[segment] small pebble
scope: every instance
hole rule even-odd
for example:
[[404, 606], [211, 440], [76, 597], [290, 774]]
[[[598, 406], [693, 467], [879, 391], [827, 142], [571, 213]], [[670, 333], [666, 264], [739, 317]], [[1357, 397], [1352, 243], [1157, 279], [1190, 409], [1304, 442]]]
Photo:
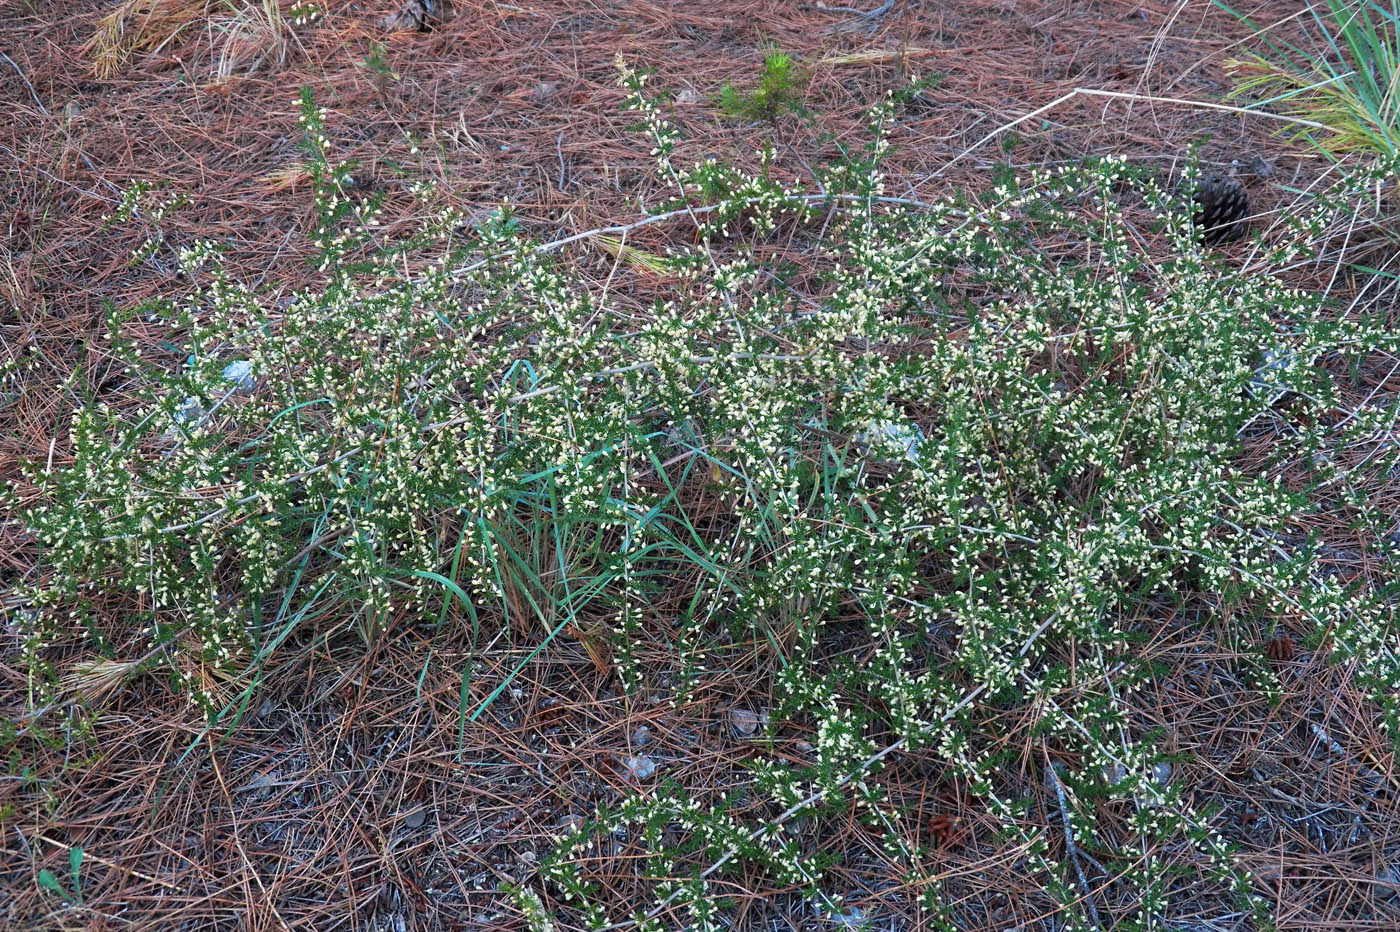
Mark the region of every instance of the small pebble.
[[748, 736], [754, 734], [759, 724], [759, 716], [754, 712], [744, 709], [732, 709], [729, 714], [730, 724], [736, 733], [742, 736]]
[[251, 362], [244, 360], [237, 360], [227, 365], [222, 372], [224, 379], [235, 384], [239, 388], [244, 389], [253, 387], [255, 381]]
[[631, 777], [642, 780], [653, 775], [657, 769], [657, 765], [655, 761], [646, 755], [626, 756], [623, 761]]

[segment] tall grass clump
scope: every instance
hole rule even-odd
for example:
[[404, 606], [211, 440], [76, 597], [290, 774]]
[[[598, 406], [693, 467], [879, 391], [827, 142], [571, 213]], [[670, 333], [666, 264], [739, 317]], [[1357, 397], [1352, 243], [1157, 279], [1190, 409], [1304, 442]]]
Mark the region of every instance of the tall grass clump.
[[[131, 627], [120, 649], [149, 655], [214, 720], [227, 720], [244, 676], [301, 627], [352, 626], [370, 641], [406, 618], [440, 625], [449, 612], [479, 632], [506, 630], [541, 653], [565, 632], [626, 685], [685, 700], [698, 682], [764, 645], [761, 670], [779, 701], [769, 729], [801, 728], [811, 741], [804, 758], [759, 752], [741, 789], [665, 784], [604, 812], [565, 839], [519, 896], [544, 928], [553, 914], [589, 928], [727, 928], [726, 888], [756, 873], [802, 892], [815, 910], [848, 919], [822, 827], [856, 821], [870, 829], [928, 927], [957, 928], [961, 921], [918, 824], [878, 778], [888, 764], [914, 752], [939, 762], [998, 823], [1066, 928], [1164, 929], [1189, 898], [1173, 872], [1183, 849], [1264, 925], [1266, 908], [1210, 821], [1154, 768], [1164, 753], [1130, 716], [1133, 692], [1153, 674], [1139, 647], [1147, 624], [1169, 612], [1197, 618], [1200, 598], [1234, 616], [1290, 621], [1358, 672], [1393, 728], [1399, 711], [1394, 608], [1383, 593], [1337, 583], [1308, 541], [1309, 516], [1336, 509], [1374, 541], [1389, 532], [1365, 491], [1397, 465], [1396, 410], [1375, 400], [1338, 416], [1338, 389], [1316, 362], [1400, 350], [1393, 310], [1363, 312], [1296, 289], [1280, 276], [1372, 175], [1356, 175], [1292, 217], [1244, 274], [1197, 244], [1188, 216], [1160, 181], [1113, 158], [1001, 180], [975, 200], [922, 202], [885, 195], [881, 171], [897, 101], [871, 108], [869, 146], [820, 171], [820, 194], [776, 181], [769, 152], [756, 173], [711, 161], [687, 170], [672, 162], [677, 137], [634, 70], [621, 74], [673, 202], [639, 223], [697, 223], [701, 245], [650, 258], [646, 270], [671, 276], [645, 320], [623, 315], [550, 244], [530, 243], [507, 208], [471, 227], [453, 210], [436, 211], [415, 236], [386, 245], [375, 239], [377, 204], [346, 197], [347, 168], [331, 159], [322, 110], [302, 101], [315, 192], [322, 283], [278, 303], [225, 273], [213, 244], [181, 251], [194, 294], [110, 315], [108, 336], [142, 401], [121, 411], [96, 403], [73, 414], [69, 465], [34, 464], [13, 503], [39, 543], [42, 572], [21, 621], [34, 705], [62, 700], [62, 663], [112, 646], [111, 617]], [[143, 358], [124, 333], [130, 315], [165, 319], [178, 353]], [[463, 729], [508, 683], [463, 682]], [[1063, 824], [1030, 806], [1025, 766], [1062, 801]], [[1079, 858], [1055, 841], [1068, 830], [1106, 873], [1091, 894]], [[801, 265], [762, 260], [755, 245], [781, 236], [804, 254]], [[1246, 470], [1241, 452], [1266, 423], [1279, 440]], [[608, 871], [629, 873], [631, 888], [597, 882]], [[1045, 752], [1006, 768], [1018, 746]], [[1148, 246], [1144, 216], [1166, 245]]]
[[[1350, 153], [1377, 154], [1393, 159], [1400, 156], [1400, 3], [1371, 0], [1328, 0], [1324, 3], [1308, 2], [1304, 19], [1322, 38], [1321, 53], [1303, 50], [1285, 41], [1264, 38], [1269, 51], [1228, 62], [1236, 81], [1235, 95], [1263, 98], [1250, 106], [1273, 106], [1289, 114], [1327, 127], [1330, 131], [1320, 132], [1305, 126], [1285, 130], [1336, 158]], [[1218, 0], [1217, 4], [1253, 27], [1249, 19]]]

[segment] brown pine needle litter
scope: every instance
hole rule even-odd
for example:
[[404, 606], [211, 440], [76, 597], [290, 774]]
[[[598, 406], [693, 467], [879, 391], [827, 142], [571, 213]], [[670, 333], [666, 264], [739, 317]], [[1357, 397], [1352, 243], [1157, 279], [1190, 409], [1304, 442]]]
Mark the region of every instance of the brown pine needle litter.
[[[1220, 66], [1252, 32], [1216, 7], [1155, 0], [1078, 5], [1048, 0], [897, 3], [878, 19], [813, 4], [724, 1], [700, 4], [453, 1], [428, 32], [384, 30], [400, 3], [321, 2], [317, 21], [294, 27], [293, 3], [80, 0], [7, 9], [0, 80], [12, 119], [0, 149], [8, 169], [0, 203], [0, 359], [34, 358], [21, 383], [0, 383], [0, 474], [24, 501], [39, 493], [19, 464], [71, 465], [70, 411], [89, 397], [129, 411], [145, 403], [103, 341], [104, 306], [131, 308], [182, 286], [170, 254], [129, 261], [153, 225], [107, 224], [130, 180], [157, 182], [190, 200], [158, 223], [169, 243], [219, 242], [231, 272], [283, 314], [315, 279], [295, 92], [307, 85], [330, 112], [335, 156], [354, 160], [352, 191], [381, 197], [384, 236], [429, 213], [408, 189], [421, 176], [442, 180], [441, 199], [476, 224], [506, 201], [541, 243], [638, 220], [639, 208], [675, 195], [652, 179], [646, 142], [628, 131], [612, 55], [659, 70], [652, 84], [677, 91], [667, 117], [686, 130], [677, 164], [716, 154], [752, 168], [771, 128], [723, 120], [712, 101], [725, 81], [748, 82], [770, 43], [812, 68], [810, 98], [822, 126], [782, 123], [777, 144], [788, 168], [864, 142], [864, 108], [918, 70], [945, 76], [911, 103], [894, 136], [886, 195], [930, 203], [953, 191], [982, 191], [995, 168], [1049, 165], [1078, 154], [1116, 154], [1170, 174], [1200, 142], [1204, 164], [1227, 173], [1260, 152], [1278, 167], [1278, 185], [1246, 177], [1259, 231], [1329, 169], [1322, 160], [1273, 138], [1269, 118], [1219, 103], [1228, 79]], [[0, 927], [526, 929], [533, 909], [558, 905], [536, 872], [558, 837], [659, 779], [627, 761], [655, 763], [662, 777], [720, 792], [750, 786], [758, 753], [803, 761], [818, 737], [809, 731], [734, 734], [731, 711], [758, 723], [773, 707], [767, 668], [789, 645], [781, 623], [730, 650], [745, 661], [701, 671], [684, 705], [620, 690], [608, 646], [585, 618], [532, 657], [542, 634], [522, 595], [518, 636], [476, 631], [464, 610], [439, 618], [391, 617], [368, 646], [338, 617], [304, 619], [308, 633], [244, 680], [224, 682], [197, 666], [182, 668], [236, 704], [238, 727], [214, 729], [174, 688], [122, 607], [96, 594], [86, 608], [92, 628], [55, 658], [66, 703], [92, 707], [88, 734], [64, 733], [53, 714], [28, 717], [30, 686], [9, 600], [0, 616], [0, 691], [14, 764], [0, 779]], [[1283, 930], [1392, 930], [1400, 920], [1396, 760], [1368, 699], [1321, 648], [1268, 648], [1277, 619], [1224, 619], [1206, 594], [1184, 606], [1152, 606], [1144, 652], [1161, 672], [1134, 693], [1132, 730], [1161, 732], [1191, 806], [1211, 806]], [[1050, 928], [1057, 910], [972, 785], [955, 784], [934, 749], [895, 749], [872, 780], [889, 798], [904, 837], [924, 840], [963, 929]], [[644, 322], [672, 272], [664, 248], [694, 243], [686, 216], [590, 238], [559, 247], [602, 284], [619, 313]], [[841, 854], [831, 883], [853, 892], [848, 907], [915, 929], [917, 896], [871, 826], [854, 817], [832, 825], [796, 817], [783, 828], [811, 850]], [[790, 884], [729, 864], [715, 870], [738, 928], [809, 927], [818, 921]], [[1380, 268], [1387, 242], [1372, 232], [1340, 229], [1327, 233], [1322, 259], [1294, 269], [1299, 288], [1345, 287], [1344, 258]], [[639, 839], [619, 836], [582, 858], [610, 901], [644, 908]], [[1054, 846], [1064, 847], [1060, 799], [1036, 774], [1044, 747], [1007, 740], [996, 748]], [[1185, 849], [1151, 852], [1177, 866], [1197, 901], [1179, 929], [1246, 929]], [[1344, 522], [1317, 515], [1315, 532], [1339, 581], [1373, 579], [1387, 569]], [[738, 490], [702, 450], [682, 488], [693, 521], [722, 527]], [[40, 583], [43, 549], [16, 522], [0, 523], [0, 590]], [[1400, 393], [1394, 360], [1373, 359], [1336, 376], [1340, 406]], [[171, 364], [170, 322], [143, 311], [122, 325], [143, 356]], [[83, 849], [82, 906], [68, 904], [37, 880], [42, 870], [65, 880], [72, 849]], [[1116, 870], [1079, 845], [1085, 885], [1101, 905], [1115, 896]], [[754, 248], [791, 252], [791, 283], [805, 280], [799, 228]], [[460, 726], [463, 691], [476, 709], [488, 684], [510, 683], [478, 719]], [[1265, 426], [1247, 436], [1245, 458], [1265, 460], [1276, 439]], [[735, 803], [735, 817], [759, 825], [779, 815], [756, 800]], [[1026, 736], [1025, 709], [997, 714], [995, 734]], [[634, 647], [659, 670], [675, 660], [661, 638]], [[1134, 812], [1115, 802], [1098, 817], [1128, 836]], [[1372, 497], [1375, 510], [1400, 511], [1400, 486], [1391, 481]], [[1273, 667], [1282, 691], [1271, 701], [1255, 681]], [[655, 622], [679, 631], [684, 604]], [[368, 67], [376, 42], [390, 78]], [[1282, 37], [1307, 41], [1295, 19]], [[1370, 451], [1348, 451], [1359, 471]], [[1089, 697], [1104, 684], [1075, 683]]]

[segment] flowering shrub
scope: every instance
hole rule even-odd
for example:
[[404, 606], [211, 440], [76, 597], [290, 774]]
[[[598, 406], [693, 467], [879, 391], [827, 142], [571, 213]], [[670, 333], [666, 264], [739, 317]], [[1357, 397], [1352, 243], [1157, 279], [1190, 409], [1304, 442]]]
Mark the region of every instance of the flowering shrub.
[[[138, 410], [85, 407], [72, 420], [73, 465], [29, 471], [38, 492], [20, 511], [41, 544], [45, 576], [22, 621], [35, 705], [55, 696], [52, 645], [74, 642], [93, 597], [127, 597], [164, 669], [217, 721], [233, 702], [221, 686], [310, 618], [353, 618], [367, 638], [405, 610], [440, 619], [454, 602], [478, 627], [510, 623], [537, 632], [539, 650], [567, 627], [583, 633], [631, 688], [668, 682], [676, 693], [727, 657], [716, 630], [746, 631], [773, 645], [774, 726], [804, 722], [814, 734], [809, 762], [761, 759], [745, 792], [778, 814], [754, 823], [736, 795], [701, 804], [694, 786], [639, 795], [577, 830], [540, 869], [548, 885], [521, 895], [542, 928], [555, 908], [593, 929], [619, 922], [583, 866], [599, 839], [621, 831], [641, 840], [654, 899], [623, 924], [660, 929], [663, 910], [684, 909], [695, 929], [726, 927], [710, 878], [740, 865], [767, 872], [834, 916], [844, 909], [819, 857], [782, 826], [847, 810], [879, 832], [934, 925], [956, 928], [925, 847], [872, 778], [894, 755], [923, 748], [959, 775], [1024, 850], [1024, 863], [1077, 929], [1102, 923], [1073, 857], [1050, 854], [1058, 823], [1040, 823], [1000, 774], [1007, 708], [1022, 708], [1032, 733], [1077, 763], [1046, 772], [1065, 808], [1065, 830], [1119, 865], [1136, 898], [1113, 928], [1164, 928], [1172, 913], [1162, 846], [1186, 840], [1262, 922], [1264, 908], [1218, 834], [1159, 773], [1160, 752], [1128, 723], [1126, 696], [1151, 673], [1134, 650], [1148, 606], [1202, 590], [1241, 612], [1299, 619], [1363, 675], [1394, 726], [1397, 712], [1394, 610], [1376, 593], [1336, 584], [1299, 540], [1312, 510], [1341, 507], [1378, 540], [1387, 524], [1366, 502], [1366, 480], [1396, 467], [1395, 409], [1363, 407], [1338, 417], [1335, 392], [1314, 359], [1400, 349], [1394, 325], [1293, 289], [1271, 273], [1295, 261], [1364, 176], [1316, 201], [1243, 276], [1197, 246], [1189, 216], [1149, 174], [1111, 159], [1001, 181], [978, 202], [919, 202], [884, 195], [880, 170], [896, 100], [872, 108], [868, 149], [821, 172], [816, 193], [756, 174], [711, 162], [683, 171], [671, 162], [676, 138], [636, 72], [621, 67], [660, 170], [678, 196], [663, 212], [700, 228], [701, 245], [657, 259], [676, 284], [646, 321], [615, 320], [601, 290], [523, 236], [506, 208], [464, 235], [464, 217], [440, 211], [412, 238], [385, 246], [375, 240], [376, 203], [347, 199], [348, 168], [330, 159], [321, 110], [303, 99], [325, 282], [279, 306], [227, 276], [208, 243], [181, 252], [182, 269], [200, 284], [192, 298], [111, 314], [108, 337], [144, 393]], [[810, 277], [799, 280], [721, 235], [737, 229], [758, 240], [782, 224], [802, 231]], [[121, 334], [128, 313], [164, 316], [183, 349], [168, 360], [143, 360]], [[667, 635], [679, 646], [674, 668], [656, 669], [634, 651], [659, 635], [662, 602], [686, 606]], [[1263, 469], [1238, 467], [1244, 439], [1263, 420], [1286, 426]], [[1118, 837], [1098, 837], [1098, 801], [1119, 800], [1134, 813]], [[1151, 249], [1125, 217], [1125, 204], [1156, 218], [1170, 249]], [[688, 505], [697, 477], [730, 520], [701, 525]], [[1342, 468], [1341, 450], [1369, 450], [1363, 474]], [[433, 260], [409, 277], [407, 258]]]

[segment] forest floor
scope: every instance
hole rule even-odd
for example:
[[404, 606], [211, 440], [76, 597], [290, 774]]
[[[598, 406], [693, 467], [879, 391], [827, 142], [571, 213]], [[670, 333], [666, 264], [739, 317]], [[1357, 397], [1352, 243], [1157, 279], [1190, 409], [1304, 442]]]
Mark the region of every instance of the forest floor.
[[[1316, 153], [1282, 143], [1259, 116], [1191, 104], [1225, 99], [1224, 61], [1248, 46], [1251, 31], [1217, 5], [1199, 0], [896, 0], [873, 18], [814, 1], [454, 0], [431, 30], [386, 29], [389, 2], [333, 2], [313, 24], [276, 24], [259, 4], [13, 0], [0, 21], [3, 186], [0, 190], [0, 354], [38, 353], [43, 374], [0, 405], [0, 478], [20, 485], [20, 461], [66, 461], [70, 411], [113, 375], [95, 343], [107, 303], [129, 307], [174, 287], [169, 262], [129, 263], [142, 225], [106, 223], [131, 180], [156, 182], [188, 199], [161, 222], [170, 243], [213, 237], [226, 246], [230, 269], [282, 296], [312, 281], [308, 180], [299, 163], [298, 90], [308, 86], [325, 109], [335, 153], [358, 161], [357, 184], [386, 194], [385, 231], [408, 226], [416, 209], [406, 187], [416, 177], [434, 177], [455, 206], [479, 216], [509, 199], [529, 234], [545, 240], [635, 218], [660, 199], [645, 141], [630, 130], [614, 60], [619, 53], [674, 95], [672, 120], [684, 131], [677, 162], [714, 154], [752, 165], [761, 142], [776, 139], [780, 165], [815, 163], [862, 137], [862, 111], [913, 73], [943, 76], [899, 117], [886, 193], [925, 199], [988, 187], [993, 167], [1025, 168], [1111, 153], [1173, 173], [1199, 144], [1203, 164], [1239, 176], [1264, 214], [1326, 169]], [[524, 667], [487, 715], [459, 735], [460, 667], [472, 663], [478, 683], [500, 682], [530, 647], [472, 652], [467, 632], [394, 631], [368, 647], [330, 621], [278, 658], [241, 727], [225, 738], [155, 676], [123, 685], [87, 737], [39, 741], [13, 627], [0, 627], [0, 709], [16, 724], [13, 767], [0, 777], [0, 925], [10, 929], [525, 929], [503, 885], [525, 883], [560, 833], [638, 786], [638, 754], [687, 784], [736, 782], [752, 745], [743, 727], [770, 707], [769, 683], [741, 666], [708, 673], [692, 704], [679, 709], [622, 691], [577, 640], [562, 638]], [[1247, 619], [1197, 625], [1165, 620], [1147, 648], [1167, 672], [1137, 699], [1142, 727], [1160, 726], [1192, 804], [1220, 806], [1214, 824], [1236, 845], [1283, 930], [1392, 930], [1400, 926], [1400, 773], [1375, 711], [1342, 668], [1285, 641], [1274, 661], [1286, 694], [1274, 707], [1236, 678], [1232, 660], [1278, 633]], [[911, 764], [904, 793], [964, 821], [944, 864], [969, 929], [1050, 929], [987, 813], [960, 812], [958, 795], [919, 785]], [[743, 125], [721, 116], [714, 99], [725, 81], [750, 82], [771, 45], [811, 66], [805, 94], [821, 130], [800, 123]], [[797, 896], [759, 879], [733, 891], [740, 928], [829, 928], [797, 910]], [[35, 578], [38, 550], [17, 525], [0, 524], [0, 594]], [[41, 868], [64, 877], [72, 845], [87, 853], [80, 908], [35, 882]], [[1242, 929], [1226, 903], [1201, 902], [1195, 929]], [[1246, 0], [1239, 11], [1268, 23], [1287, 20], [1297, 4]], [[614, 256], [583, 242], [571, 254], [606, 277]], [[638, 232], [631, 245], [661, 249], [668, 235], [659, 226]], [[1351, 578], [1367, 572], [1336, 539], [1339, 571]], [[1014, 128], [1015, 146], [993, 132], [1057, 100], [1061, 102]], [[880, 886], [848, 865], [850, 890]], [[120, 35], [102, 33], [124, 8], [129, 13]]]

